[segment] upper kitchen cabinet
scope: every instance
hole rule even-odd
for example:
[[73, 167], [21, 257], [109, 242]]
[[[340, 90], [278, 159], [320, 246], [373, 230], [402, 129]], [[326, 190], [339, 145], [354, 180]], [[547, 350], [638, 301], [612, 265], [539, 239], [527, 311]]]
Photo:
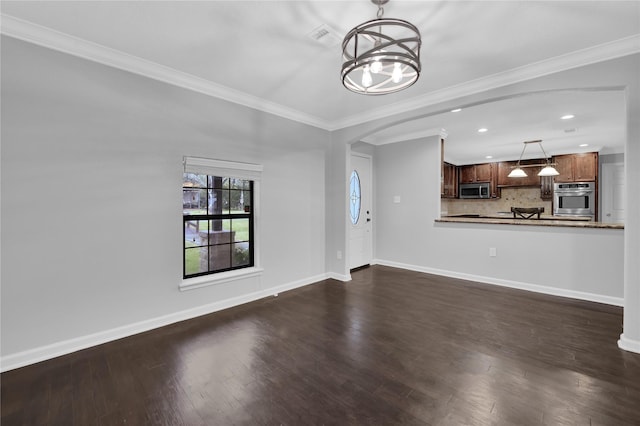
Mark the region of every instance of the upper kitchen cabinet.
[[[498, 186], [540, 186], [540, 178], [536, 175], [541, 169], [534, 167], [524, 168], [527, 175], [526, 177], [508, 177], [509, 173], [516, 167], [518, 161], [508, 161], [504, 162], [500, 162], [498, 166]], [[540, 164], [542, 160], [522, 160], [520, 165]]]
[[485, 163], [481, 164], [475, 164], [463, 166], [459, 168], [460, 183], [490, 182], [492, 179], [492, 163]]
[[486, 182], [490, 183], [490, 197], [495, 198], [499, 196], [497, 187], [498, 183], [498, 163], [482, 163], [480, 164], [475, 164], [462, 166], [458, 167], [459, 179], [459, 184], [471, 183]]
[[573, 182], [573, 160], [572, 155], [562, 155], [553, 157], [553, 161], [555, 164], [554, 168], [558, 171], [559, 175], [554, 177], [555, 182]]
[[553, 161], [556, 169], [560, 174], [554, 178], [555, 182], [572, 182], [593, 181], [597, 181], [598, 163], [598, 152], [591, 152], [589, 153], [573, 154], [554, 156]]
[[576, 181], [594, 181], [597, 179], [598, 171], [598, 161], [599, 157], [597, 152], [591, 152], [593, 153], [578, 154], [574, 154], [574, 177]]
[[455, 165], [445, 162], [444, 159], [445, 141], [441, 138], [441, 198], [457, 198], [458, 186], [458, 169]]
[[441, 198], [456, 198], [458, 195], [458, 188], [457, 183], [458, 179], [457, 168], [455, 165], [449, 163], [443, 162], [443, 172], [442, 187]]

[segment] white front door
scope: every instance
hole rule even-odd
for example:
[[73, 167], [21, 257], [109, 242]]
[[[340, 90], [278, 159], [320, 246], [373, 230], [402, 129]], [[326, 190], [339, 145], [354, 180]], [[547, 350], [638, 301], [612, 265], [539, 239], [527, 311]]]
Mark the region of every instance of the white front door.
[[602, 168], [601, 193], [602, 201], [602, 209], [600, 221], [607, 223], [624, 223], [625, 215], [625, 188], [624, 163], [603, 163]]
[[349, 264], [349, 268], [352, 269], [371, 264], [372, 257], [372, 200], [371, 196], [372, 192], [372, 164], [371, 157], [363, 154], [352, 153], [351, 158], [351, 173], [349, 173], [349, 213], [350, 233]]

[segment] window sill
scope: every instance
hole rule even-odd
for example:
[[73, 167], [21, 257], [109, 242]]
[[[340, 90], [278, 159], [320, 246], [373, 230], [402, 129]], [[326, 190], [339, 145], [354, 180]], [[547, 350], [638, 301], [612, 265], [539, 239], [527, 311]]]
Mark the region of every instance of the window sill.
[[184, 291], [215, 285], [221, 284], [241, 279], [245, 279], [262, 275], [263, 269], [256, 267], [252, 267], [209, 275], [193, 278], [184, 279], [179, 286], [180, 291]]

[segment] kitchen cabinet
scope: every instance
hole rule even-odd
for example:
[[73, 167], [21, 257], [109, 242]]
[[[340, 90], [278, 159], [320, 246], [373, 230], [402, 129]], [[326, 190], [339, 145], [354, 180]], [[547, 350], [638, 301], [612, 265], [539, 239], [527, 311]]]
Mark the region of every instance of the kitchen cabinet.
[[459, 182], [460, 184], [467, 183], [473, 183], [476, 181], [475, 176], [475, 165], [468, 165], [464, 166], [460, 166], [459, 169]]
[[467, 183], [490, 182], [490, 197], [494, 198], [498, 197], [498, 185], [497, 181], [498, 175], [498, 167], [497, 163], [483, 163], [479, 164], [467, 165], [458, 167], [459, 183], [462, 184]]
[[598, 153], [592, 152], [593, 153], [578, 154], [574, 154], [574, 177], [576, 181], [594, 181], [597, 179], [598, 169]]
[[572, 182], [574, 178], [573, 177], [573, 160], [572, 155], [562, 155], [553, 157], [553, 163], [555, 163], [555, 169], [559, 172], [559, 176], [555, 176], [555, 180], [558, 182]]
[[498, 163], [489, 163], [490, 167], [489, 166], [490, 172], [490, 186], [491, 198], [500, 198], [500, 194], [498, 186]]
[[457, 184], [458, 180], [458, 176], [457, 172], [458, 168], [454, 165], [443, 161], [443, 175], [441, 197], [444, 198], [456, 198], [458, 195], [458, 188]]
[[484, 163], [482, 164], [476, 164], [475, 168], [476, 182], [490, 182], [492, 179], [492, 164], [496, 163]]
[[555, 182], [571, 182], [596, 181], [598, 172], [598, 152], [592, 152], [590, 153], [572, 154], [553, 156], [554, 166], [559, 173], [555, 178]]
[[544, 176], [540, 177], [540, 181], [541, 197], [542, 200], [553, 200], [553, 185], [554, 181], [553, 176]]
[[492, 170], [491, 163], [483, 163], [481, 164], [476, 164], [461, 166], [459, 169], [460, 177], [459, 182], [462, 183], [490, 182], [492, 178]]
[[[523, 186], [540, 186], [540, 179], [537, 175], [541, 168], [533, 167], [527, 167], [523, 169], [527, 174], [527, 177], [518, 178], [508, 177], [509, 173], [516, 167], [518, 161], [507, 161], [503, 162], [500, 162], [498, 166], [498, 186], [506, 186], [510, 187]], [[541, 164], [545, 160], [539, 159], [533, 160], [525, 160], [521, 161], [521, 165]]]
[[453, 164], [445, 162], [444, 159], [445, 141], [441, 138], [441, 198], [458, 198], [458, 168]]

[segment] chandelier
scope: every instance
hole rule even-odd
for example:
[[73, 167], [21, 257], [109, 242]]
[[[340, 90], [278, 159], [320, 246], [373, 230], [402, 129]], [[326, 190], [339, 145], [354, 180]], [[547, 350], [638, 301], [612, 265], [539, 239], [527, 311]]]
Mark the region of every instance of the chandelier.
[[418, 29], [409, 22], [398, 19], [383, 18], [384, 10], [382, 6], [390, 0], [370, 0], [378, 6], [377, 19], [371, 20], [359, 25], [351, 30], [345, 37], [342, 46], [343, 64], [341, 74], [343, 85], [351, 91], [362, 94], [376, 95], [392, 93], [405, 89], [416, 82], [421, 70], [419, 51], [421, 43], [421, 37]]
[[[541, 170], [537, 175], [541, 177], [550, 176], [558, 176], [559, 172], [552, 166], [554, 165], [550, 160], [542, 146], [542, 140], [534, 140], [532, 141], [525, 141], [524, 146], [517, 164], [509, 174], [508, 177], [512, 178], [513, 177], [527, 177], [526, 172], [522, 169], [525, 167], [540, 167], [544, 166]], [[532, 144], [533, 143], [537, 143], [540, 147], [546, 160], [546, 164], [538, 164], [522, 165], [520, 164], [524, 153], [528, 144]]]

